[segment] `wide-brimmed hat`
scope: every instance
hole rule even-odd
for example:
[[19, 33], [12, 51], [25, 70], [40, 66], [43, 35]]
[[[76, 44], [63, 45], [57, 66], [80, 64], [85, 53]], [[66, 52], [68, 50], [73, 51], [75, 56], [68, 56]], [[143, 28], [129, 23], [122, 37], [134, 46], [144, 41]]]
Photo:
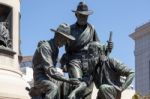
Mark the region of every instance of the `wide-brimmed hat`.
[[85, 15], [89, 15], [93, 13], [93, 11], [92, 10], [88, 10], [88, 6], [83, 2], [80, 2], [78, 5], [76, 10], [72, 10], [72, 12], [73, 12]]
[[58, 30], [53, 29], [49, 29], [55, 33], [58, 33], [67, 38], [71, 40], [75, 40], [75, 38], [74, 37], [70, 35], [70, 26], [68, 24], [64, 23], [62, 24], [60, 24], [58, 28], [56, 29]]

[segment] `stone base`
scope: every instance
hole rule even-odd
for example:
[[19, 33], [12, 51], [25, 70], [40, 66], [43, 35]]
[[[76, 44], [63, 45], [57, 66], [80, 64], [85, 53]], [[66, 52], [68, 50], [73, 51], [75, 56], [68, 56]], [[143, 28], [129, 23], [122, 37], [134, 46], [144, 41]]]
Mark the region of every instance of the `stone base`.
[[20, 75], [14, 72], [10, 71], [2, 70], [0, 68], [0, 99], [30, 99], [30, 96], [28, 94], [28, 90], [27, 92], [25, 88], [29, 86], [27, 83], [27, 82], [24, 81]]

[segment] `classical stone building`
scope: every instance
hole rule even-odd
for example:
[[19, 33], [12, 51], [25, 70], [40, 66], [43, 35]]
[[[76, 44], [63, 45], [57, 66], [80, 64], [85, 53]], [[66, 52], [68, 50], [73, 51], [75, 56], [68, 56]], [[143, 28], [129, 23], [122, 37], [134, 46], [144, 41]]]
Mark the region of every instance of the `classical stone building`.
[[25, 88], [28, 86], [27, 82], [24, 81], [26, 80], [23, 80], [21, 71], [20, 70], [19, 62], [20, 58], [20, 20], [20, 0], [0, 0], [0, 99], [30, 99], [28, 93]]
[[135, 29], [135, 32], [130, 35], [130, 36], [134, 41], [135, 39], [135, 52], [134, 50], [135, 58], [135, 87], [136, 91], [142, 94], [143, 95], [145, 95], [149, 93], [150, 91], [150, 22], [147, 23]]

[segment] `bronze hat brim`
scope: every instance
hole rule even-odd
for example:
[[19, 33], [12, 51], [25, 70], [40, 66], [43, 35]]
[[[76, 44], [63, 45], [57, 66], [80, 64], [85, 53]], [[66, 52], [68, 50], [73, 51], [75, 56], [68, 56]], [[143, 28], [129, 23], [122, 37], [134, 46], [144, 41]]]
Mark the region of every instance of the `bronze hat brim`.
[[66, 33], [60, 32], [54, 29], [49, 29], [55, 33], [58, 33], [71, 40], [75, 40], [75, 38], [73, 36], [65, 34]]
[[84, 11], [78, 11], [72, 10], [72, 12], [81, 14], [85, 15], [89, 15], [93, 14], [93, 11], [92, 10]]

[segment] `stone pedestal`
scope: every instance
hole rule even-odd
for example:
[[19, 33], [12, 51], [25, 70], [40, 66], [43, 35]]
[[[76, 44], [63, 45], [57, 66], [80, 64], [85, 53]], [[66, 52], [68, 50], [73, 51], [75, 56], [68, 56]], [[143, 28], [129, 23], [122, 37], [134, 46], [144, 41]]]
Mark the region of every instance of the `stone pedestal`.
[[20, 49], [20, 38], [19, 34], [20, 24], [20, 0], [0, 0], [0, 22], [6, 21], [9, 23], [8, 26], [10, 40], [11, 46], [6, 47], [2, 45], [0, 45], [0, 99], [30, 99], [28, 93], [25, 88], [28, 86], [27, 82], [25, 82], [22, 78], [22, 74], [20, 71], [19, 61]]

